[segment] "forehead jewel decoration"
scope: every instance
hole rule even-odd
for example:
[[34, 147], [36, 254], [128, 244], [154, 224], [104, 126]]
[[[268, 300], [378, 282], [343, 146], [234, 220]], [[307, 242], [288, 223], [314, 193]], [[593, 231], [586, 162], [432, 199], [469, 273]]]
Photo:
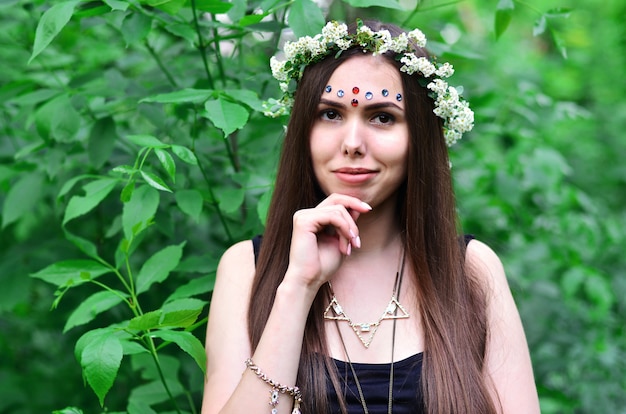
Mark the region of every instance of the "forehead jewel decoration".
[[265, 115], [275, 117], [288, 114], [292, 107], [296, 87], [306, 67], [332, 55], [337, 57], [344, 51], [352, 47], [357, 47], [374, 55], [385, 53], [390, 51], [396, 54], [396, 59], [404, 65], [399, 70], [410, 75], [414, 74], [430, 81], [426, 85], [435, 104], [434, 113], [442, 119], [445, 139], [449, 147], [462, 137], [462, 133], [472, 130], [474, 121], [474, 114], [467, 102], [460, 97], [459, 91], [444, 80], [455, 72], [449, 63], [438, 64], [425, 57], [415, 55], [411, 42], [422, 48], [426, 47], [426, 36], [418, 29], [392, 37], [388, 30], [374, 31], [358, 20], [356, 34], [349, 34], [347, 25], [334, 21], [328, 22], [319, 34], [314, 37], [304, 36], [293, 42], [286, 42], [284, 46], [284, 60], [279, 60], [275, 57], [271, 57], [270, 64], [273, 76], [280, 82], [280, 87], [283, 94], [280, 99], [269, 99], [265, 104]]

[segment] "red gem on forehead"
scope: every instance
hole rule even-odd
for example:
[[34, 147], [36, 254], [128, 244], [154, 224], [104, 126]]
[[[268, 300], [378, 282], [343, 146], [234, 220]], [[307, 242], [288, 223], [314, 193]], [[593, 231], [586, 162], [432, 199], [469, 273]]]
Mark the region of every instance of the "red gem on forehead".
[[358, 105], [358, 100], [356, 99], [352, 99], [351, 104], [353, 107], [357, 107]]
[[353, 94], [358, 94], [360, 90], [359, 88], [355, 86], [352, 90]]

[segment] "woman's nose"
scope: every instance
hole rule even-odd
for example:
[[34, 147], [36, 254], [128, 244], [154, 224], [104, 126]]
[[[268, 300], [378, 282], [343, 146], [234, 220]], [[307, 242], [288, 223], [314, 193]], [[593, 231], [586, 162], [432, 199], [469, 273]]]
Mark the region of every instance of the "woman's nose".
[[344, 155], [351, 157], [355, 157], [364, 156], [366, 148], [364, 140], [364, 131], [358, 120], [354, 119], [346, 124], [341, 150]]

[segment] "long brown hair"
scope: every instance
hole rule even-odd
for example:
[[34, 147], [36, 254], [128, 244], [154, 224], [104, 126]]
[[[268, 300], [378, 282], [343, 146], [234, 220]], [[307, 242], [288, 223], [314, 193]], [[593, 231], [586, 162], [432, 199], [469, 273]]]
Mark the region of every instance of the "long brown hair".
[[[476, 280], [466, 270], [464, 264], [464, 245], [459, 242], [454, 198], [447, 149], [443, 136], [441, 119], [433, 114], [433, 102], [417, 77], [401, 73], [410, 139], [406, 180], [399, 190], [398, 215], [409, 266], [414, 276], [425, 341], [421, 386], [427, 412], [433, 414], [474, 413], [496, 413], [483, 372], [487, 333], [485, 294]], [[274, 301], [275, 293], [287, 270], [293, 214], [300, 209], [313, 207], [325, 197], [316, 181], [311, 162], [309, 137], [323, 88], [335, 69], [349, 58], [362, 52], [357, 48], [344, 51], [338, 58], [332, 56], [306, 69], [298, 87], [280, 158], [274, 193], [269, 210], [262, 248], [258, 259], [248, 316], [251, 345], [253, 349], [258, 345]], [[328, 356], [324, 321], [322, 316], [329, 297], [327, 287], [323, 287], [316, 296], [307, 319], [297, 382], [304, 395], [303, 412], [329, 413], [326, 378], [329, 373], [343, 407], [336, 367]], [[374, 30], [388, 29], [394, 37], [403, 32], [398, 27], [371, 22], [364, 23]], [[392, 55], [384, 55], [399, 69], [399, 64]], [[428, 56], [425, 50], [416, 48], [424, 56]]]

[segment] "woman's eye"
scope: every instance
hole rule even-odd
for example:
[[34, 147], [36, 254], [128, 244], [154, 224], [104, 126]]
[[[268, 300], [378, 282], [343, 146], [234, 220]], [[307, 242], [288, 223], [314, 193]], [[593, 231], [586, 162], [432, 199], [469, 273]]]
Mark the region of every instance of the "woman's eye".
[[339, 115], [337, 111], [330, 109], [323, 111], [321, 115], [322, 118], [330, 120], [334, 120], [339, 118]]
[[392, 122], [393, 122], [394, 119], [393, 116], [383, 113], [377, 115], [373, 118], [376, 123], [383, 124], [388, 124]]

